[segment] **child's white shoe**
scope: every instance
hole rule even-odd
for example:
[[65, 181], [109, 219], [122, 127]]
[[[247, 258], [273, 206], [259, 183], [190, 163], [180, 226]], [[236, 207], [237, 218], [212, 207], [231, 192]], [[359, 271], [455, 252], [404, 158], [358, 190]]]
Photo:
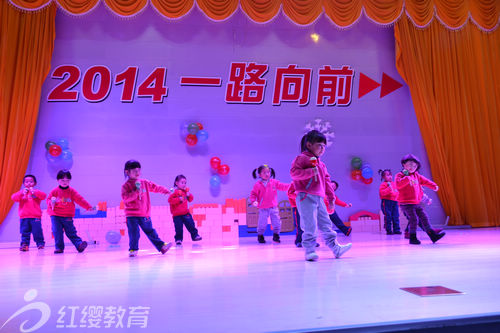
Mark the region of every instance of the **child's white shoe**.
[[310, 253], [306, 253], [305, 257], [306, 261], [317, 261], [319, 257], [316, 252], [312, 252]]
[[336, 243], [332, 250], [336, 258], [339, 258], [352, 247], [352, 243], [349, 243], [345, 245], [341, 245], [337, 243]]

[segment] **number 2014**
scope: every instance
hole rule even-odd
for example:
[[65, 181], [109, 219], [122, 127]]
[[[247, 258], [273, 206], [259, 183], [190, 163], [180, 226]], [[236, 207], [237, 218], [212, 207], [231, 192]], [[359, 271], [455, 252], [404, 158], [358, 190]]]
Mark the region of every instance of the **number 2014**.
[[[81, 88], [81, 93], [84, 99], [89, 102], [100, 102], [107, 98], [111, 90], [112, 84], [112, 75], [109, 67], [98, 65], [87, 69], [83, 76]], [[77, 102], [79, 98], [79, 91], [75, 90], [82, 77], [80, 67], [73, 65], [61, 65], [54, 70], [51, 78], [63, 80], [52, 89], [48, 95], [47, 100], [51, 102], [63, 101], [68, 102]], [[166, 67], [157, 67], [140, 83], [137, 89], [136, 97], [151, 97], [153, 103], [162, 103], [165, 96], [167, 96], [168, 89], [166, 86]], [[136, 89], [138, 69], [136, 66], [128, 66], [126, 70], [116, 75], [114, 79], [114, 85], [123, 85], [120, 102], [133, 102]]]

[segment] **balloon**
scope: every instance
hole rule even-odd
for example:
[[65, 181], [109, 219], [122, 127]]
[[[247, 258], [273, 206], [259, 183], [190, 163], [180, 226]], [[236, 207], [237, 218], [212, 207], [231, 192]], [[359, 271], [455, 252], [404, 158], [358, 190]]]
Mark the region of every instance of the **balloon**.
[[48, 163], [50, 164], [57, 163], [55, 162], [61, 158], [59, 157], [55, 157], [51, 155], [49, 155], [51, 154], [47, 151], [45, 155], [45, 157]]
[[188, 127], [190, 123], [186, 121], [185, 121], [181, 123], [180, 128], [180, 133], [182, 138], [184, 138], [189, 134], [188, 129]]
[[220, 181], [221, 183], [220, 177], [217, 175], [215, 175], [210, 178], [210, 184], [212, 187], [216, 187], [220, 186]]
[[210, 165], [212, 169], [217, 170], [221, 164], [221, 159], [217, 157], [212, 157], [210, 160]]
[[56, 144], [54, 141], [50, 141], [50, 140], [46, 142], [45, 147], [47, 150], [53, 145]]
[[199, 129], [198, 125], [196, 123], [192, 123], [188, 125], [188, 132], [193, 135], [197, 133]]
[[372, 177], [373, 176], [373, 172], [371, 168], [370, 167], [367, 167], [363, 168], [361, 172], [364, 179], [368, 179]]
[[197, 137], [199, 141], [203, 142], [207, 140], [208, 138], [208, 132], [204, 130], [199, 130], [196, 134]]
[[62, 154], [62, 150], [60, 146], [56, 144], [49, 146], [49, 151], [50, 155], [55, 156], [53, 157], [57, 157]]
[[351, 178], [354, 180], [360, 180], [362, 178], [361, 171], [359, 170], [353, 170], [351, 173]]
[[194, 146], [198, 142], [198, 138], [194, 134], [190, 134], [188, 135], [187, 135], [186, 139], [186, 143], [190, 146]]
[[362, 182], [365, 184], [371, 184], [373, 182], [373, 178], [367, 178], [369, 179], [362, 178]]
[[72, 158], [73, 157], [71, 152], [67, 150], [64, 150], [61, 155], [61, 158], [64, 160], [71, 160]]
[[66, 139], [62, 138], [58, 140], [57, 143], [61, 148], [63, 150], [67, 150], [69, 147], [69, 143]]
[[220, 165], [217, 170], [219, 174], [223, 175], [227, 175], [229, 173], [230, 169], [228, 165], [224, 164], [225, 165]]
[[204, 127], [203, 126], [201, 123], [197, 122], [198, 123], [195, 123], [198, 127], [199, 130], [203, 130]]
[[353, 169], [357, 170], [361, 169], [361, 166], [363, 163], [359, 157], [353, 157], [351, 161], [351, 165]]
[[114, 245], [119, 243], [121, 238], [121, 234], [119, 232], [111, 230], [107, 232], [105, 238], [107, 242]]

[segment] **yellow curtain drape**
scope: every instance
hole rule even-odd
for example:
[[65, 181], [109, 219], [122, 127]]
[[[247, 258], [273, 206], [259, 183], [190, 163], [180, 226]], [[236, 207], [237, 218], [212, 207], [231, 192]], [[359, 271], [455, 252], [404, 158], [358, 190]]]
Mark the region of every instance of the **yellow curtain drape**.
[[444, 207], [454, 225], [468, 224], [475, 227], [492, 226], [500, 226], [500, 172], [496, 169], [500, 162], [500, 32], [485, 33], [472, 24], [466, 25], [462, 30], [450, 31], [434, 21], [425, 29], [417, 29], [407, 18], [403, 18], [395, 24], [396, 54], [396, 65], [400, 74], [409, 86], [415, 110], [430, 162], [434, 180], [441, 186], [440, 197]]
[[[492, 30], [498, 28], [500, 13], [500, 1], [496, 0], [348, 0], [196, 0], [197, 6], [210, 18], [217, 21], [224, 20], [231, 16], [240, 6], [249, 18], [258, 23], [266, 23], [276, 16], [280, 9], [296, 24], [303, 25], [311, 24], [323, 13], [337, 25], [341, 27], [349, 27], [359, 19], [363, 12], [373, 21], [380, 24], [391, 24], [403, 16], [408, 15], [416, 26], [424, 27], [436, 18], [449, 29], [458, 29], [468, 22], [469, 16], [482, 30]], [[56, 2], [66, 11], [75, 15], [85, 14], [91, 10], [101, 1], [105, 2], [108, 7], [116, 14], [122, 16], [132, 16], [141, 11], [147, 4], [148, 0], [8, 0], [20, 9], [35, 10], [42, 8], [51, 2]], [[152, 6], [161, 14], [169, 18], [178, 18], [188, 13], [193, 6], [195, 0], [151, 0]]]
[[13, 204], [9, 196], [19, 189], [29, 160], [37, 119], [42, 85], [49, 71], [55, 36], [55, 25], [56, 5], [49, 5], [45, 9], [32, 13], [23, 12], [12, 6], [6, 1], [0, 1], [0, 167], [0, 223], [4, 220]]

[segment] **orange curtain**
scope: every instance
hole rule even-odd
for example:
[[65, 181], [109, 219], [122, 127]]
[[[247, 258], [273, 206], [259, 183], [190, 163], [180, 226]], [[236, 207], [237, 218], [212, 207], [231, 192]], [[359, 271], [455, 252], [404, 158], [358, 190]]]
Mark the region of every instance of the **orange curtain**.
[[500, 173], [498, 169], [500, 162], [500, 32], [485, 33], [472, 24], [467, 25], [461, 30], [451, 32], [435, 21], [426, 29], [418, 29], [405, 17], [398, 21], [395, 27], [396, 51], [396, 64], [399, 72], [409, 86], [415, 110], [430, 162], [434, 180], [441, 186], [440, 197], [446, 212], [451, 218], [451, 223], [457, 225], [468, 224], [474, 227], [500, 226]]
[[0, 223], [4, 220], [13, 204], [9, 196], [19, 189], [29, 160], [33, 138], [36, 126], [42, 85], [50, 69], [50, 64], [55, 36], [55, 25], [56, 5], [50, 5], [46, 8], [35, 13], [28, 14], [13, 7], [6, 1], [0, 1]]
[[[197, 6], [210, 18], [217, 21], [224, 20], [231, 16], [240, 6], [249, 18], [258, 23], [264, 23], [269, 21], [277, 15], [280, 9], [294, 22], [300, 25], [312, 24], [323, 12], [339, 27], [347, 27], [353, 24], [359, 19], [363, 12], [373, 21], [380, 24], [392, 24], [401, 17], [407, 15], [411, 18], [415, 25], [422, 27], [430, 23], [433, 19], [437, 18], [446, 26], [451, 29], [459, 28], [468, 22], [469, 16], [482, 30], [492, 30], [498, 28], [500, 13], [500, 1], [495, 0], [348, 0], [196, 0]], [[65, 11], [76, 15], [85, 14], [94, 8], [100, 1], [104, 2], [115, 13], [121, 16], [131, 16], [140, 12], [148, 4], [147, 0], [8, 0], [14, 5], [27, 10], [36, 10], [42, 8], [51, 2], [57, 2]], [[169, 18], [178, 18], [188, 13], [193, 6], [195, 0], [151, 0], [152, 6], [163, 15]]]

